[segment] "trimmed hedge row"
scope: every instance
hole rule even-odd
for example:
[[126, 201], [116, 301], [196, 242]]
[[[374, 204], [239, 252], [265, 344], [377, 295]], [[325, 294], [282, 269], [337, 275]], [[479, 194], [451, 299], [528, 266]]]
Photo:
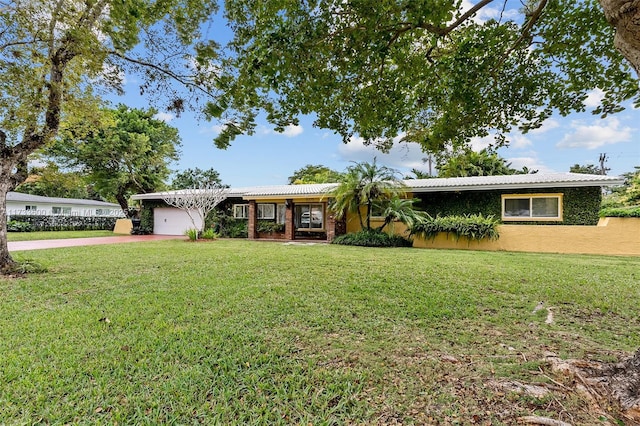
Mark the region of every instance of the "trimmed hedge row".
[[455, 240], [464, 237], [470, 240], [480, 240], [485, 239], [496, 240], [500, 237], [497, 228], [500, 222], [492, 216], [485, 217], [481, 214], [475, 215], [451, 216], [443, 216], [429, 217], [424, 221], [416, 223], [410, 230], [411, 235], [420, 237], [424, 239], [434, 239], [440, 233], [452, 234]]
[[336, 237], [332, 242], [333, 244], [368, 247], [411, 247], [414, 242], [396, 234], [392, 236], [383, 232], [375, 230], [365, 230], [353, 233], [350, 233]]
[[[94, 217], [74, 216], [58, 215], [54, 216], [34, 215], [12, 215], [11, 220], [12, 226], [8, 227], [8, 231], [20, 232], [39, 231], [55, 231], [78, 230], [113, 230], [118, 217]], [[29, 227], [24, 226], [28, 223]]]
[[635, 207], [613, 207], [603, 208], [600, 212], [600, 217], [631, 217], [640, 218], [640, 206]]

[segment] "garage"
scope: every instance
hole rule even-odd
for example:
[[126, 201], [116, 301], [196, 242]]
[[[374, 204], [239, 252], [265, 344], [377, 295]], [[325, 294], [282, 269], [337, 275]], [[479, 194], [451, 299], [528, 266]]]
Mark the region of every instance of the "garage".
[[[176, 208], [154, 208], [154, 229], [153, 233], [159, 235], [184, 235], [187, 230], [194, 228], [194, 226], [187, 212]], [[199, 230], [202, 228], [202, 224], [198, 214], [194, 212], [194, 219]]]

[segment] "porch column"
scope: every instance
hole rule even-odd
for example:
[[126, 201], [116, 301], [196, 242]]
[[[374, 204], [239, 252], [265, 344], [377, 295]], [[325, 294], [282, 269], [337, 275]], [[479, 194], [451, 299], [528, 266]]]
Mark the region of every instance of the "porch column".
[[327, 208], [328, 215], [327, 216], [326, 229], [327, 241], [331, 243], [336, 236], [336, 227], [337, 223], [333, 212], [330, 212]]
[[257, 226], [257, 209], [255, 200], [250, 200], [249, 203], [247, 231], [248, 229], [248, 239], [256, 239], [257, 237], [256, 224]]
[[294, 211], [294, 204], [292, 199], [286, 199], [285, 202], [285, 240], [294, 240], [295, 236]]

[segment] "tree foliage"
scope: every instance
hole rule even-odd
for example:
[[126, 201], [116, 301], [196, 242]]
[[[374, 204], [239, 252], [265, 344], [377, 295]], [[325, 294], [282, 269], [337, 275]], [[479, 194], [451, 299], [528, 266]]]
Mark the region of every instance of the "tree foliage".
[[355, 213], [358, 217], [362, 229], [371, 230], [371, 219], [373, 211], [385, 201], [398, 197], [405, 194], [405, 185], [397, 176], [397, 171], [385, 166], [379, 166], [375, 160], [371, 163], [365, 162], [357, 163], [347, 168], [340, 183], [331, 193], [332, 201], [331, 208], [340, 219], [348, 213]]
[[63, 131], [63, 137], [48, 152], [69, 167], [78, 168], [84, 172], [87, 180], [101, 196], [107, 199], [115, 199], [126, 213], [128, 209], [128, 198], [135, 193], [146, 193], [162, 190], [170, 173], [169, 162], [177, 159], [180, 140], [177, 129], [154, 117], [158, 111], [153, 109], [145, 110], [129, 108], [121, 104], [116, 110], [102, 111], [107, 120], [99, 127], [77, 130], [74, 126]]
[[302, 184], [325, 183], [334, 183], [339, 181], [343, 174], [322, 165], [313, 165], [309, 164], [293, 172], [293, 175], [288, 178], [288, 184]]
[[44, 165], [31, 168], [27, 180], [16, 188], [16, 192], [49, 197], [54, 197], [84, 199], [101, 199], [86, 180], [84, 175], [77, 171], [62, 171], [56, 163], [48, 162]]
[[[537, 127], [556, 110], [561, 114], [586, 110], [585, 101], [590, 90], [600, 88], [605, 97], [593, 113], [604, 115], [619, 111], [624, 100], [639, 101], [638, 85], [632, 69], [613, 45], [614, 30], [608, 23], [598, 0], [529, 0], [515, 13], [516, 2], [484, 0], [463, 12], [460, 0], [451, 2], [379, 0], [374, 2], [363, 0], [294, 2], [286, 0], [229, 0], [226, 4], [226, 16], [234, 32], [229, 55], [223, 62], [219, 82], [226, 95], [210, 106], [209, 115], [227, 120], [227, 128], [215, 142], [220, 147], [226, 147], [237, 134], [253, 132], [254, 117], [263, 109], [278, 130], [295, 121], [299, 114], [316, 113], [316, 126], [335, 130], [348, 142], [355, 133], [384, 151], [388, 149], [398, 135], [421, 144], [425, 151], [440, 152], [445, 148], [463, 146], [471, 137], [495, 134], [497, 146], [506, 142], [505, 135], [516, 128], [526, 131]], [[476, 14], [491, 7], [495, 17], [483, 20]]]
[[202, 25], [218, 9], [216, 0], [189, 1], [175, 0], [123, 0], [54, 1], [3, 0], [0, 4], [0, 269], [7, 271], [14, 265], [6, 245], [6, 194], [27, 178], [27, 156], [54, 140], [62, 122], [71, 117], [78, 122], [92, 123], [99, 110], [98, 95], [104, 91], [121, 91], [124, 72], [141, 75], [141, 94], [164, 98], [168, 108], [178, 111], [197, 100], [213, 95], [217, 72], [211, 61], [215, 55], [216, 43], [202, 39]]
[[443, 156], [438, 157], [438, 176], [442, 178], [480, 176], [485, 176], [506, 175], [536, 173], [536, 171], [530, 171], [527, 167], [520, 170], [512, 168], [511, 164], [494, 152], [484, 149], [478, 152], [468, 149], [453, 155]]
[[175, 190], [190, 188], [203, 188], [215, 184], [221, 186], [222, 182], [219, 173], [215, 169], [211, 168], [207, 170], [203, 170], [197, 167], [195, 168], [189, 168], [176, 173], [172, 181], [171, 186]]
[[601, 171], [599, 167], [595, 165], [591, 164], [581, 165], [576, 163], [572, 166], [571, 166], [569, 170], [571, 173], [586, 174], [601, 174]]

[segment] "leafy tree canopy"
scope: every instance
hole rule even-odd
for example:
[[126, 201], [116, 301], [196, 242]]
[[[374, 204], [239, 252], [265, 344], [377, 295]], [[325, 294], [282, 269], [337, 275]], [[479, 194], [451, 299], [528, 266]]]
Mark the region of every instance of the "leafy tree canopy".
[[61, 171], [58, 165], [52, 162], [47, 162], [45, 165], [32, 168], [29, 172], [29, 176], [25, 182], [18, 186], [15, 190], [17, 192], [49, 197], [54, 197], [84, 199], [101, 199], [87, 182], [84, 175], [77, 171]]
[[462, 152], [452, 155], [438, 157], [438, 176], [444, 178], [456, 177], [487, 176], [521, 174], [536, 173], [537, 171], [531, 171], [526, 167], [521, 170], [510, 168], [511, 164], [494, 152], [484, 149], [478, 152], [467, 149]]
[[[141, 94], [164, 99], [168, 108], [178, 112], [186, 106], [215, 95], [214, 83], [219, 71], [212, 64], [217, 47], [215, 42], [205, 40], [202, 35], [203, 25], [217, 9], [217, 1], [148, 0], [27, 1], [19, 0], [2, 0], [0, 4], [0, 209], [6, 205], [6, 194], [27, 178], [27, 162], [29, 155], [42, 148], [56, 137], [62, 122], [69, 120], [84, 121], [88, 127], [99, 115], [100, 104], [99, 95], [105, 91], [120, 92], [124, 74], [135, 73], [141, 77]], [[9, 273], [14, 264], [6, 245], [6, 218], [0, 214], [0, 271]]]
[[48, 152], [68, 167], [79, 168], [86, 174], [88, 180], [99, 194], [108, 199], [114, 199], [120, 204], [124, 211], [128, 211], [128, 199], [131, 194], [153, 192], [164, 189], [166, 180], [170, 173], [169, 162], [178, 159], [178, 149], [180, 142], [178, 131], [164, 122], [154, 118], [157, 111], [153, 109], [146, 110], [134, 109], [121, 105], [115, 110], [102, 111], [105, 121], [100, 127], [89, 129], [82, 128], [77, 132], [75, 126], [65, 129], [63, 136]]
[[[586, 109], [585, 100], [592, 89], [599, 88], [606, 95], [594, 113], [604, 115], [622, 110], [621, 103], [630, 99], [640, 103], [638, 87], [633, 70], [614, 47], [614, 31], [597, 0], [531, 0], [524, 2], [481, 0], [466, 12], [461, 9], [462, 1], [368, 0], [291, 1], [283, 0], [227, 0], [225, 12], [235, 35], [229, 46], [231, 54], [224, 59], [218, 82], [226, 95], [209, 105], [208, 115], [225, 119], [228, 124], [215, 143], [224, 149], [239, 133], [253, 133], [255, 115], [263, 109], [278, 130], [295, 121], [299, 114], [316, 113], [316, 126], [335, 130], [347, 142], [355, 133], [382, 150], [388, 149], [398, 135], [421, 144], [425, 151], [437, 153], [448, 147], [460, 147], [476, 136], [496, 135], [496, 146], [506, 142], [505, 135], [516, 127], [524, 131], [537, 127], [555, 111], [563, 115]], [[475, 17], [477, 12], [494, 6], [495, 18], [483, 21]], [[622, 23], [625, 14], [618, 13], [614, 20]], [[601, 0], [602, 5], [616, 2]]]
[[219, 173], [215, 169], [211, 168], [207, 170], [202, 170], [196, 167], [195, 169], [190, 168], [176, 173], [172, 181], [171, 186], [174, 189], [200, 188], [204, 188], [214, 184], [221, 186], [222, 184]]
[[591, 164], [583, 165], [577, 164], [572, 165], [569, 170], [571, 173], [588, 174], [601, 174], [601, 171], [599, 167], [595, 165]]
[[302, 168], [294, 171], [293, 175], [288, 178], [288, 184], [300, 184], [323, 183], [332, 183], [337, 182], [342, 178], [342, 173], [336, 171], [322, 165], [314, 165], [308, 164]]

